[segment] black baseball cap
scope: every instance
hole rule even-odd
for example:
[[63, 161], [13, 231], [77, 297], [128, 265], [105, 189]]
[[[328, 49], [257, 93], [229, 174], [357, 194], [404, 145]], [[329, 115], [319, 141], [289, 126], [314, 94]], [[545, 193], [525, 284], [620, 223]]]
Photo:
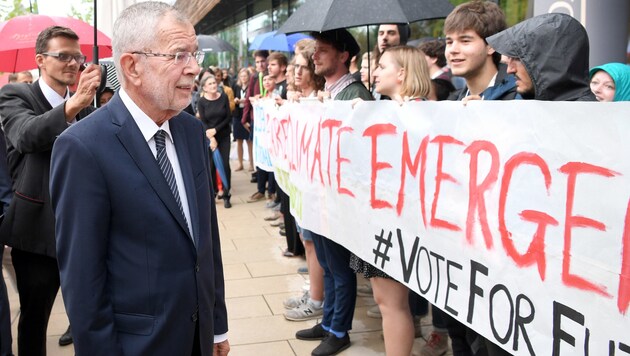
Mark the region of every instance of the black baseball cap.
[[338, 29], [321, 32], [311, 32], [311, 36], [316, 40], [323, 41], [332, 44], [335, 48], [341, 52], [348, 51], [350, 58], [356, 55], [360, 52], [360, 48], [358, 44], [354, 38], [347, 30], [342, 28], [343, 29]]

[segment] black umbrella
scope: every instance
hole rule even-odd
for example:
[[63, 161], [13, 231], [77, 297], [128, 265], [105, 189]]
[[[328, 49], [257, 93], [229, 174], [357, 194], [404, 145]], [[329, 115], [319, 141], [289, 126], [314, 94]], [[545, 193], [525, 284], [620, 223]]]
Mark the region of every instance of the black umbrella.
[[208, 52], [226, 52], [231, 51], [233, 52], [237, 50], [229, 43], [215, 36], [207, 35], [197, 35], [198, 42], [198, 46], [201, 51]]
[[297, 9], [278, 30], [279, 33], [288, 33], [312, 31], [320, 32], [335, 29], [380, 24], [400, 24], [446, 17], [455, 7], [447, 0], [390, 0], [386, 1], [380, 0], [309, 0]]

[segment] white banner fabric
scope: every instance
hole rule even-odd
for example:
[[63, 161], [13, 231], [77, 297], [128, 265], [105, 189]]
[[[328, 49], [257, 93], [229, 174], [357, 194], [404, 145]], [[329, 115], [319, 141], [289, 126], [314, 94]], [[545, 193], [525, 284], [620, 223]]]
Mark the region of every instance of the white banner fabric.
[[268, 103], [255, 112], [261, 151], [267, 151], [279, 184], [291, 197], [291, 210], [300, 225], [340, 243], [362, 259], [378, 267], [443, 310], [507, 350], [518, 355], [597, 355], [630, 353], [630, 321], [627, 316], [630, 299], [630, 103], [561, 103], [526, 101], [474, 101], [465, 106], [460, 102], [410, 102], [401, 106], [393, 102], [362, 102], [353, 109], [349, 102], [331, 101], [287, 104], [279, 109]]

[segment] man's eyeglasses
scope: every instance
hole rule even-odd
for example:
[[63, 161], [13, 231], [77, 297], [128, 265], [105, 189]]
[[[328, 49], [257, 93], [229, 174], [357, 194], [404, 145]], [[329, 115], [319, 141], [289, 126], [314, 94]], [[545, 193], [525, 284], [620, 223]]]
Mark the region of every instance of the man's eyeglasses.
[[135, 54], [141, 54], [150, 57], [165, 57], [170, 58], [175, 60], [176, 65], [182, 64], [187, 66], [190, 61], [190, 59], [194, 57], [197, 64], [201, 65], [205, 57], [205, 52], [200, 51], [192, 52], [178, 52], [174, 54], [168, 54], [148, 52], [140, 52], [136, 51], [130, 53]]
[[58, 60], [62, 62], [68, 63], [72, 61], [73, 59], [80, 65], [84, 64], [86, 61], [86, 56], [79, 54], [58, 53], [52, 52], [46, 52], [41, 54], [44, 55], [54, 57]]

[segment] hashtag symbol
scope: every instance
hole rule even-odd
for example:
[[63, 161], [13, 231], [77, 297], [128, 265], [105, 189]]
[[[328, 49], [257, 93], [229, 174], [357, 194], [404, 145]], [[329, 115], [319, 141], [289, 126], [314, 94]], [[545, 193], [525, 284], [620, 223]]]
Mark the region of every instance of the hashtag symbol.
[[[387, 253], [392, 246], [391, 238], [392, 240], [392, 232], [389, 232], [388, 237], [384, 239], [384, 230], [382, 230], [380, 234], [375, 235], [375, 239], [378, 243], [376, 249], [373, 249], [374, 257], [374, 264], [378, 266], [379, 258], [381, 259], [380, 268], [384, 268], [385, 262], [391, 260]], [[381, 251], [383, 245], [385, 245], [384, 250], [385, 251]]]

